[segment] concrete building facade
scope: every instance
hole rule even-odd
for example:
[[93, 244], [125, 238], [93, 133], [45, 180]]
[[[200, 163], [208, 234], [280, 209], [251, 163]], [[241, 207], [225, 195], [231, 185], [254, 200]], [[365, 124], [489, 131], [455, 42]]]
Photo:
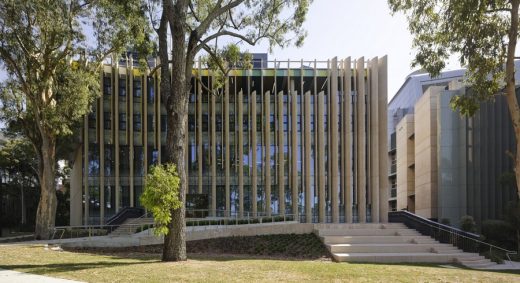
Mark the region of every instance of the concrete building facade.
[[[231, 70], [223, 89], [213, 89], [214, 75], [197, 63], [190, 93], [186, 146], [186, 160], [190, 193], [207, 195], [209, 201], [208, 214], [214, 217], [234, 217], [290, 215], [303, 222], [385, 222], [387, 218], [388, 181], [387, 172], [387, 57], [366, 60], [362, 57], [356, 60], [335, 58], [327, 61], [267, 62], [255, 63], [252, 70]], [[122, 208], [140, 206], [139, 200], [144, 184], [144, 177], [152, 164], [160, 164], [165, 151], [166, 135], [166, 111], [159, 96], [159, 77], [142, 71], [130, 59], [115, 61], [110, 65], [106, 65], [100, 77], [103, 93], [93, 106], [92, 112], [84, 120], [81, 148], [77, 150], [71, 178], [71, 225], [102, 223]]]
[[424, 217], [441, 221], [448, 221], [451, 225], [458, 226], [462, 216], [471, 215], [478, 224], [487, 219], [501, 219], [507, 202], [515, 199], [515, 192], [512, 188], [504, 187], [501, 181], [504, 175], [513, 172], [513, 162], [506, 152], [513, 152], [515, 145], [514, 132], [504, 96], [497, 96], [493, 101], [481, 102], [479, 111], [471, 118], [461, 117], [459, 112], [451, 110], [450, 101], [454, 96], [462, 95], [471, 90], [461, 84], [457, 79], [445, 86], [429, 86], [414, 106], [414, 114], [406, 114], [397, 125], [396, 130], [397, 195], [396, 202], [396, 210], [405, 209]]

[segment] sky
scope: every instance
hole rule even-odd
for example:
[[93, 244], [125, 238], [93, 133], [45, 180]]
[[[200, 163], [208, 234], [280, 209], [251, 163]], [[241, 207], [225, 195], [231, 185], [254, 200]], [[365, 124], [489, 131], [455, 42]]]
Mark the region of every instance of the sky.
[[[306, 60], [312, 60], [325, 61], [337, 56], [339, 60], [348, 57], [355, 59], [363, 56], [367, 59], [379, 56], [388, 55], [388, 102], [393, 97], [405, 80], [412, 71], [411, 62], [415, 53], [411, 46], [412, 38], [408, 30], [405, 16], [401, 14], [391, 15], [387, 0], [314, 0], [310, 8], [304, 25], [308, 33], [307, 37], [303, 46], [299, 48], [293, 46], [284, 49], [276, 48], [269, 55], [269, 60], [289, 60], [293, 61]], [[268, 51], [268, 46], [266, 42], [262, 42], [256, 46], [244, 46], [250, 53], [264, 53]], [[458, 62], [452, 58], [448, 63], [446, 70], [461, 68]], [[5, 79], [5, 74], [0, 71], [0, 80]]]
[[[269, 55], [269, 60], [315, 60], [324, 60], [331, 59], [336, 56], [340, 59], [350, 56], [352, 59], [361, 57], [370, 58], [388, 55], [388, 101], [392, 98], [404, 82], [406, 78], [414, 69], [411, 68], [411, 62], [415, 54], [412, 48], [412, 39], [405, 16], [401, 13], [392, 16], [386, 0], [314, 0], [309, 10], [307, 19], [304, 25], [309, 33], [302, 48], [290, 47], [284, 49], [276, 48]], [[246, 48], [251, 52], [266, 52], [268, 44], [264, 43], [257, 46]], [[446, 70], [457, 69], [461, 68], [457, 61], [452, 59], [448, 62]]]

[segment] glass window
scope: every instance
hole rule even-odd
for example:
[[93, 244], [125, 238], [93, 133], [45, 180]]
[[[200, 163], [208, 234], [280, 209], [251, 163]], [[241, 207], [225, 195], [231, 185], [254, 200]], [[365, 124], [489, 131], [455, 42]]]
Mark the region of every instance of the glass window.
[[111, 78], [110, 74], [108, 74], [104, 76], [103, 81], [103, 94], [106, 95], [111, 95], [112, 93], [112, 87]]
[[147, 102], [151, 104], [154, 103], [155, 95], [155, 89], [154, 82], [154, 78], [150, 77], [148, 77], [147, 88], [148, 88], [147, 97]]
[[111, 128], [111, 113], [109, 112], [104, 112], [104, 129], [106, 130], [110, 130]]
[[122, 75], [119, 79], [119, 96], [122, 97], [126, 97], [126, 76]]
[[154, 116], [152, 115], [147, 115], [147, 131], [149, 132], [153, 132], [155, 127], [154, 122]]
[[136, 132], [140, 132], [141, 130], [141, 115], [139, 114], [134, 114], [133, 117], [133, 130]]
[[89, 144], [88, 159], [88, 168], [89, 176], [99, 176], [99, 168], [100, 164], [99, 159], [99, 146], [96, 144]]
[[88, 128], [91, 129], [96, 129], [96, 113], [94, 112], [92, 112], [88, 114]]
[[142, 88], [141, 83], [141, 79], [139, 78], [134, 78], [133, 83], [133, 96], [136, 97], [141, 97], [142, 93], [141, 92]]
[[196, 128], [195, 115], [190, 114], [189, 116], [188, 114], [188, 127], [190, 132], [194, 132]]
[[122, 131], [126, 130], [126, 113], [119, 113], [119, 130], [124, 130]]
[[113, 148], [113, 145], [105, 145], [105, 157], [104, 155], [105, 161], [104, 167], [105, 176], [112, 176], [115, 172], [115, 160]]
[[165, 115], [161, 115], [161, 132], [166, 132], [167, 126], [167, 116]]
[[134, 176], [143, 176], [144, 174], [144, 154], [143, 147], [141, 146], [135, 146], [134, 149]]
[[129, 159], [130, 154], [129, 153], [129, 146], [122, 146], [121, 144], [119, 151], [120, 152], [119, 155], [119, 163], [120, 175], [124, 176], [122, 175], [128, 176], [130, 168]]
[[[209, 125], [209, 115], [207, 114], [202, 114], [202, 131], [207, 132], [208, 132], [209, 127], [208, 123]], [[195, 120], [193, 115], [189, 115], [192, 116], [193, 116], [192, 121], [194, 121]], [[194, 122], [193, 123], [194, 125]]]

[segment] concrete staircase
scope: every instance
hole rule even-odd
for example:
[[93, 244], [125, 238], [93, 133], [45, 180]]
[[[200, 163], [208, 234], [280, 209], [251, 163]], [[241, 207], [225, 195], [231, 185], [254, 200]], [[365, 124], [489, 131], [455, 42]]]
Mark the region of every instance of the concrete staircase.
[[393, 223], [379, 224], [368, 223], [364, 224], [316, 224], [314, 232], [318, 235], [331, 252], [335, 260], [341, 262], [362, 262], [385, 263], [459, 263], [471, 268], [487, 268], [497, 264], [475, 253], [467, 253], [450, 244], [442, 244], [430, 237], [424, 236], [400, 223]]
[[136, 233], [139, 227], [153, 224], [154, 222], [153, 218], [128, 218], [127, 220], [116, 229], [109, 234], [109, 236], [114, 237], [128, 236]]

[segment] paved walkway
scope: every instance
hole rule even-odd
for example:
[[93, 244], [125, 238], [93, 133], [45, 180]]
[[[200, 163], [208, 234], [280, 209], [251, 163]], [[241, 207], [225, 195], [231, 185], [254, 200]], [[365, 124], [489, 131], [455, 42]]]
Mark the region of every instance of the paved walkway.
[[7, 270], [0, 269], [0, 283], [74, 283], [80, 281], [75, 281], [64, 279], [50, 277], [19, 272], [15, 271]]

